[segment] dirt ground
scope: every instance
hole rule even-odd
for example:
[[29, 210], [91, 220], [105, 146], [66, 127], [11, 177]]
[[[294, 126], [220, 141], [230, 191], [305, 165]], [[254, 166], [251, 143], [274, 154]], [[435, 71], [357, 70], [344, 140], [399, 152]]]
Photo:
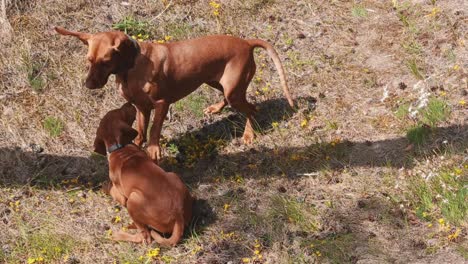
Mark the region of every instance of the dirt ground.
[[[7, 17], [11, 26], [10, 39], [0, 43], [0, 262], [9, 263], [391, 263], [466, 263], [468, 258], [467, 226], [468, 146], [468, 59], [467, 38], [468, 2], [461, 0], [368, 1], [308, 0], [290, 1], [264, 0], [170, 1], [50, 0], [16, 1], [7, 1]], [[115, 242], [109, 239], [112, 232], [123, 228], [130, 223], [129, 215], [99, 189], [108, 176], [106, 158], [91, 153], [95, 132], [101, 116], [123, 104], [112, 77], [103, 89], [89, 90], [83, 86], [87, 71], [85, 58], [86, 47], [78, 40], [57, 35], [52, 28], [57, 25], [73, 30], [89, 32], [107, 31], [124, 22], [133, 21], [131, 34], [146, 41], [175, 41], [210, 34], [229, 34], [246, 38], [261, 38], [274, 45], [284, 65], [290, 89], [297, 106], [294, 110], [289, 107], [280, 88], [278, 74], [266, 51], [255, 51], [257, 72], [248, 90], [248, 100], [258, 106], [255, 143], [245, 146], [241, 138], [245, 121], [241, 114], [228, 107], [220, 114], [209, 116], [203, 115], [203, 109], [222, 98], [218, 91], [204, 86], [172, 107], [163, 129], [163, 169], [177, 172], [199, 200], [196, 205], [197, 214], [181, 242], [173, 248]]]

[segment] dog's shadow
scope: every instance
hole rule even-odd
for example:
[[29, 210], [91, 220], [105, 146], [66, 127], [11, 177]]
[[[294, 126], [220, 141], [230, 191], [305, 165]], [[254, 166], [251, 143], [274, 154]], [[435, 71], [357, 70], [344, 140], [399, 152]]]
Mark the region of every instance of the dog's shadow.
[[[167, 146], [171, 146], [171, 149], [176, 149], [176, 153], [168, 153], [169, 155], [174, 154], [178, 163], [177, 165], [167, 161], [167, 155], [163, 159], [161, 164], [166, 169], [180, 171], [185, 167], [190, 167], [193, 162], [203, 160], [208, 161], [212, 160], [217, 156], [219, 147], [239, 138], [243, 135], [246, 119], [241, 113], [229, 108], [218, 116], [210, 116], [203, 118], [201, 127], [194, 129], [189, 126], [181, 133], [175, 135], [167, 142]], [[272, 99], [261, 102], [256, 105], [258, 111], [254, 117], [254, 128], [257, 134], [264, 134], [283, 121], [287, 120], [298, 111], [309, 113], [315, 111], [317, 100], [313, 97], [300, 97], [295, 99], [296, 108], [291, 108], [285, 99], [281, 98]], [[171, 151], [168, 147], [165, 151]]]

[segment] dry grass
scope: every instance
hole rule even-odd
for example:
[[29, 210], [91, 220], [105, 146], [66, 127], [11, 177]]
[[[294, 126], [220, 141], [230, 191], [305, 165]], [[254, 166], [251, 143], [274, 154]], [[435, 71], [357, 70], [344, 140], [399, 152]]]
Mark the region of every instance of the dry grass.
[[[468, 131], [467, 124], [466, 13], [460, 0], [434, 1], [328, 1], [220, 0], [218, 9], [208, 1], [175, 1], [166, 9], [167, 1], [129, 1], [129, 7], [116, 0], [36, 1], [10, 1], [7, 15], [13, 30], [12, 41], [1, 43], [0, 64], [0, 240], [0, 262], [13, 263], [38, 262], [65, 263], [141, 263], [150, 262], [199, 263], [253, 262], [258, 263], [358, 263], [417, 262], [422, 263], [463, 262], [467, 255], [466, 190]], [[277, 71], [264, 51], [256, 51], [257, 72], [247, 97], [259, 107], [256, 142], [251, 146], [242, 146], [240, 138], [245, 120], [230, 108], [215, 116], [203, 116], [201, 109], [222, 99], [217, 91], [204, 87], [172, 107], [172, 116], [163, 129], [165, 158], [162, 167], [179, 172], [194, 194], [201, 199], [198, 216], [177, 248], [155, 250], [156, 245], [143, 246], [109, 241], [109, 230], [117, 230], [129, 223], [128, 214], [98, 190], [107, 176], [106, 159], [89, 154], [99, 118], [124, 102], [111, 80], [103, 90], [89, 91], [82, 84], [86, 74], [85, 47], [78, 41], [56, 35], [51, 28], [55, 25], [91, 32], [110, 30], [117, 23], [137, 26], [142, 38], [171, 41], [209, 34], [225, 33], [250, 38], [262, 38], [274, 44], [285, 66], [291, 90], [299, 106], [294, 112], [289, 109], [280, 89]], [[425, 128], [413, 133], [411, 127]]]

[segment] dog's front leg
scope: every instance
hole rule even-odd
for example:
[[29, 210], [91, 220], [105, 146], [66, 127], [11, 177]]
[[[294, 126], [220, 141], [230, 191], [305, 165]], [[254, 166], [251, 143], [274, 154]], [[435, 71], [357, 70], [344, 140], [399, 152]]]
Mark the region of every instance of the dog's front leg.
[[139, 107], [137, 107], [137, 113], [136, 117], [138, 134], [134, 141], [136, 145], [141, 147], [144, 142], [146, 142], [147, 138], [147, 128], [148, 128], [151, 111], [151, 108]]
[[148, 146], [147, 151], [151, 159], [157, 163], [161, 158], [161, 150], [159, 142], [163, 123], [168, 111], [169, 107], [169, 103], [163, 100], [155, 102], [154, 107], [155, 111], [152, 128], [151, 129], [150, 138]]

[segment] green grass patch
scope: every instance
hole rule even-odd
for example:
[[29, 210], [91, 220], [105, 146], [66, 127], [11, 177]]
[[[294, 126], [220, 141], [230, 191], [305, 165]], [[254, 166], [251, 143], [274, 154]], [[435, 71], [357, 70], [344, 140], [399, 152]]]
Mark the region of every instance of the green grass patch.
[[449, 117], [450, 113], [450, 109], [448, 105], [445, 101], [435, 98], [430, 98], [428, 104], [421, 112], [421, 121], [426, 124], [432, 127], [434, 127], [439, 123], [446, 120]]
[[7, 263], [49, 263], [54, 262], [63, 263], [63, 257], [73, 250], [77, 243], [71, 236], [66, 235], [49, 233], [41, 231], [35, 231], [30, 233], [23, 229], [20, 229], [21, 236], [15, 243], [10, 256], [7, 259]]
[[353, 253], [356, 246], [356, 240], [353, 234], [345, 234], [343, 235], [339, 235], [333, 236], [323, 239], [311, 240], [307, 241], [307, 244], [303, 244], [303, 246], [308, 248], [311, 253], [327, 259], [331, 263], [351, 263], [353, 259]]
[[294, 69], [295, 71], [299, 70], [303, 70], [303, 67], [306, 66], [312, 66], [315, 64], [313, 60], [303, 59], [301, 57], [300, 52], [294, 51], [289, 51], [288, 50], [287, 55], [289, 59], [288, 63], [290, 67]]
[[173, 105], [175, 105], [175, 109], [180, 112], [184, 112], [189, 111], [189, 115], [195, 116], [195, 117], [199, 118], [203, 117], [204, 113], [203, 112], [204, 107], [207, 105], [207, 99], [203, 96], [199, 94], [193, 93], [188, 96], [178, 101]]
[[431, 131], [430, 127], [419, 124], [409, 128], [406, 135], [408, 139], [412, 144], [419, 145], [423, 144], [429, 138]]
[[418, 42], [413, 40], [413, 41], [408, 42], [403, 44], [403, 46], [408, 53], [410, 54], [419, 55], [422, 53], [422, 47]]
[[352, 7], [351, 12], [354, 18], [355, 17], [360, 18], [364, 18], [368, 16], [368, 12], [365, 7], [358, 5]]
[[395, 114], [396, 117], [401, 120], [407, 117], [409, 113], [409, 108], [410, 104], [408, 103], [403, 103], [396, 109]]
[[314, 219], [317, 212], [314, 208], [308, 205], [303, 202], [299, 202], [295, 199], [279, 195], [276, 195], [271, 198], [271, 204], [270, 208], [269, 217], [274, 221], [278, 220], [292, 223], [303, 231], [312, 232], [317, 230], [319, 225]]
[[422, 80], [424, 79], [422, 72], [421, 74], [421, 69], [418, 65], [418, 63], [416, 59], [411, 59], [407, 61], [406, 64], [407, 67], [410, 71], [417, 79]]
[[132, 16], [127, 16], [118, 22], [113, 24], [112, 28], [116, 30], [122, 31], [129, 35], [134, 36], [140, 39], [145, 40], [153, 37], [153, 32], [150, 23], [143, 21], [138, 20]]
[[63, 131], [64, 127], [64, 125], [63, 121], [58, 118], [49, 116], [44, 119], [43, 124], [45, 131], [52, 137], [56, 137], [60, 135]]
[[190, 33], [194, 31], [193, 26], [192, 26], [186, 22], [179, 21], [176, 23], [170, 23], [165, 26], [165, 34], [172, 37], [177, 40], [184, 39], [186, 39], [190, 37]]
[[451, 223], [457, 225], [466, 225], [467, 214], [468, 210], [468, 172], [466, 168], [455, 167], [450, 169], [445, 169], [435, 175], [426, 175], [426, 178], [419, 176], [412, 178], [409, 184], [409, 190], [407, 194], [407, 198], [412, 204], [415, 209], [416, 213], [420, 218], [428, 220], [437, 219], [442, 217]]

